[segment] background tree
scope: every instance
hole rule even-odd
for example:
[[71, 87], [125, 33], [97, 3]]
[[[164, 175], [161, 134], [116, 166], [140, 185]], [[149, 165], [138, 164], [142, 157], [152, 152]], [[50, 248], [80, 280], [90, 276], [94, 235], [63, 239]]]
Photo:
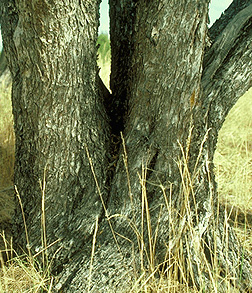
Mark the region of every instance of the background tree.
[[[57, 276], [55, 288], [69, 292], [84, 291], [89, 288], [95, 290], [126, 290], [134, 280], [132, 271], [143, 270], [146, 263], [151, 275], [157, 273], [162, 266], [155, 266], [163, 262], [162, 270], [179, 271], [180, 263], [168, 263], [178, 254], [185, 267], [190, 267], [184, 280], [195, 287], [210, 286], [214, 264], [218, 262], [220, 269], [219, 275], [231, 273], [237, 280], [232, 285], [241, 288], [252, 288], [251, 265], [245, 253], [241, 249], [231, 229], [221, 216], [217, 219], [218, 208], [212, 161], [219, 131], [228, 112], [238, 99], [251, 85], [251, 35], [252, 1], [234, 1], [225, 14], [208, 32], [207, 26], [209, 1], [152, 1], [110, 0], [112, 62], [111, 83], [112, 97], [98, 78], [96, 63], [96, 47], [99, 1], [10, 1], [4, 0], [1, 5], [1, 20], [5, 50], [13, 80], [13, 91], [12, 96], [16, 138], [15, 184], [21, 196], [29, 232], [31, 249], [38, 252], [41, 248], [40, 226], [41, 196], [45, 194], [47, 245], [61, 239], [50, 248], [49, 255], [54, 255], [54, 272]], [[22, 215], [17, 207], [14, 226], [17, 244], [23, 247], [26, 243]], [[90, 257], [93, 234], [99, 218], [99, 232], [96, 236], [97, 247], [94, 259]], [[92, 280], [89, 276], [92, 267]]]

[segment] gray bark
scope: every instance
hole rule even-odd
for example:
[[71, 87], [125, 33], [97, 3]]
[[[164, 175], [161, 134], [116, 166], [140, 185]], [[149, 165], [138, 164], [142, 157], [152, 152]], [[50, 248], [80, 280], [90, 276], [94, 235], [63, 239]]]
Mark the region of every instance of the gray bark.
[[[54, 270], [56, 277], [55, 290], [63, 292], [107, 291], [114, 292], [126, 292], [134, 283], [136, 274], [141, 274], [142, 261], [153, 272], [155, 266], [165, 260], [167, 250], [171, 254], [181, 253], [186, 265], [192, 265], [193, 274], [188, 276], [188, 282], [197, 287], [208, 284], [210, 277], [209, 268], [215, 261], [225, 270], [231, 272], [233, 276], [242, 280], [240, 284], [235, 284], [239, 289], [252, 288], [251, 265], [239, 245], [230, 227], [226, 227], [222, 217], [216, 223], [217, 211], [217, 194], [212, 161], [219, 130], [228, 112], [237, 100], [252, 85], [251, 38], [252, 1], [235, 1], [225, 17], [209, 31], [213, 42], [210, 48], [206, 47], [208, 10], [209, 1], [150, 1], [110, 0], [112, 60], [111, 87], [113, 93], [111, 97], [97, 76], [95, 43], [97, 35], [98, 11], [99, 1], [69, 1], [57, 1], [5, 1], [2, 5], [2, 23], [6, 52], [13, 79], [13, 104], [16, 138], [16, 156], [15, 183], [21, 195], [26, 215], [32, 251], [40, 249], [40, 226], [41, 192], [38, 181], [43, 179], [45, 169], [46, 186], [45, 195], [48, 244], [60, 238], [60, 242], [53, 246], [51, 253], [62, 247], [55, 257]], [[15, 225], [18, 244], [24, 246], [25, 240], [21, 214], [18, 210]], [[145, 216], [150, 211], [152, 232], [142, 217], [145, 187], [149, 206], [144, 208]], [[99, 227], [94, 258], [91, 257], [92, 237], [98, 216]], [[141, 256], [141, 239], [145, 241], [147, 254], [152, 250], [154, 257]], [[222, 236], [225, 230], [230, 230], [228, 242], [224, 241]], [[217, 260], [213, 252], [212, 243], [217, 243]], [[87, 157], [86, 145], [92, 161]], [[186, 182], [190, 189], [182, 188]], [[125, 144], [121, 143], [120, 130]], [[168, 204], [164, 194], [169, 197]]]
[[4, 51], [2, 49], [2, 52], [0, 52], [0, 77], [7, 68], [7, 62], [6, 60]]
[[[45, 177], [45, 211], [47, 219], [46, 225], [48, 244], [62, 238], [62, 242], [53, 246], [54, 252], [60, 244], [64, 249], [57, 255], [60, 260], [60, 265], [72, 255], [74, 251], [80, 249], [91, 235], [96, 216], [102, 214], [102, 206], [90, 168], [86, 153], [87, 146], [95, 166], [95, 171], [105, 199], [106, 195], [104, 188], [106, 180], [106, 168], [108, 160], [106, 156], [109, 129], [106, 114], [103, 108], [98, 92], [97, 82], [96, 47], [99, 1], [86, 2], [72, 1], [65, 2], [59, 1], [48, 2], [44, 1], [6, 1], [2, 24], [4, 44], [13, 80], [13, 91], [12, 96], [16, 141], [15, 184], [22, 200], [28, 228], [30, 245], [35, 252], [41, 250], [41, 238], [40, 225], [43, 179]], [[15, 237], [20, 245], [24, 247], [26, 242], [23, 227], [23, 219], [18, 206], [14, 224], [15, 230]]]
[[231, 14], [231, 19], [224, 29], [220, 33], [216, 38], [210, 49], [205, 53], [204, 72], [202, 79], [202, 91], [204, 96], [203, 99], [207, 101], [210, 113], [207, 112], [209, 119], [209, 128], [213, 125], [216, 129], [218, 131], [222, 125], [228, 112], [241, 96], [252, 86], [251, 77], [251, 34], [252, 19], [251, 15], [252, 7], [252, 0], [244, 9], [234, 15]]

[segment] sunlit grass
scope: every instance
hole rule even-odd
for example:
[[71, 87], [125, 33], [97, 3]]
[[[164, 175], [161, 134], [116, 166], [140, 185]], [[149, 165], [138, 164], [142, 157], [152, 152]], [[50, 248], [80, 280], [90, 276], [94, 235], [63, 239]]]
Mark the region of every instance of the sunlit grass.
[[0, 180], [0, 191], [4, 187], [9, 187], [13, 182], [14, 155], [14, 145], [15, 139], [14, 141], [13, 121], [11, 99], [11, 86], [10, 79], [9, 75], [0, 77], [0, 175], [1, 173]]
[[[11, 105], [11, 88], [10, 75], [0, 76], [0, 223], [9, 223], [14, 213], [13, 188], [14, 162], [14, 143], [15, 143], [13, 127], [13, 121]], [[2, 242], [0, 238], [0, 243]], [[2, 248], [0, 244], [0, 249]]]
[[214, 162], [216, 169], [216, 179], [218, 183], [218, 188], [220, 197], [232, 204], [237, 205], [242, 208], [252, 208], [252, 118], [252, 89], [250, 89], [244, 96], [243, 95], [231, 110], [219, 134], [217, 149], [215, 155]]
[[[46, 184], [45, 179], [45, 169], [43, 179], [40, 183], [41, 193], [41, 250], [34, 255], [30, 249], [29, 232], [27, 228], [26, 221], [21, 198], [15, 185], [15, 191], [21, 210], [24, 226], [24, 231], [27, 245], [27, 252], [25, 252], [21, 255], [14, 250], [12, 243], [12, 238], [10, 235], [6, 235], [4, 231], [0, 234], [0, 239], [3, 244], [3, 246], [0, 251], [0, 263], [1, 267], [0, 274], [0, 292], [52, 292], [53, 278], [51, 271], [51, 265], [53, 258], [62, 247], [59, 247], [49, 261], [47, 249], [55, 244], [60, 240], [57, 240], [49, 245], [47, 245], [46, 233], [45, 202], [45, 188]], [[40, 260], [37, 258], [40, 257]]]

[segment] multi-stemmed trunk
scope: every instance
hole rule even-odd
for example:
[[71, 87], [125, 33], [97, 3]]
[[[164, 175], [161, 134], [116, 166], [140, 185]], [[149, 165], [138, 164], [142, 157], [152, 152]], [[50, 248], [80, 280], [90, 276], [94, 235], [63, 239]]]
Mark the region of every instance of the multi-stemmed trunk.
[[[110, 0], [112, 62], [111, 73], [111, 96], [106, 90], [97, 76], [96, 59], [96, 45], [99, 1], [69, 1], [65, 2], [59, 1], [5, 1], [2, 5], [2, 25], [5, 49], [13, 79], [13, 110], [15, 123], [16, 143], [15, 183], [22, 200], [32, 251], [39, 251], [41, 247], [41, 209], [45, 205], [47, 245], [57, 241], [48, 251], [54, 256], [54, 272], [57, 276], [55, 289], [70, 292], [93, 290], [125, 290], [134, 284], [136, 276], [146, 270], [153, 275], [167, 271], [178, 272], [183, 264], [188, 270], [186, 277], [182, 277], [184, 270], [179, 272], [181, 280], [195, 287], [214, 286], [213, 277], [214, 264], [218, 263], [222, 276], [231, 272], [233, 285], [252, 288], [250, 273], [251, 267], [227, 223], [221, 215], [217, 218], [218, 210], [216, 186], [213, 171], [213, 159], [218, 133], [228, 112], [238, 99], [251, 85], [251, 46], [252, 32], [251, 28], [252, 6], [251, 1], [235, 1], [220, 21], [215, 24], [208, 34], [207, 26], [209, 1], [152, 1]], [[25, 240], [22, 216], [18, 207], [14, 225], [17, 244], [24, 246]], [[96, 254], [91, 256], [92, 244]]]

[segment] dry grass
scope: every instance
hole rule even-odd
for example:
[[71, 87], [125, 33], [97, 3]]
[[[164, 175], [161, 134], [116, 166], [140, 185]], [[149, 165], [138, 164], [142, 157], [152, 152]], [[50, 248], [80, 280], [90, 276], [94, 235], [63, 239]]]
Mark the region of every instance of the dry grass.
[[252, 87], [245, 95], [241, 97], [235, 106], [231, 110], [219, 134], [218, 143], [214, 159], [216, 178], [218, 185], [220, 200], [223, 204], [227, 205], [227, 209], [230, 211], [233, 209], [232, 213], [236, 213], [238, 218], [246, 218], [246, 214], [249, 221], [252, 226], [252, 119]]
[[[15, 143], [13, 127], [13, 122], [10, 95], [11, 97], [11, 86], [10, 77], [8, 74], [0, 77], [0, 229], [5, 229], [7, 234], [9, 231], [8, 222], [9, 224], [13, 215], [14, 208], [13, 193], [13, 185], [14, 163], [14, 143]], [[3, 248], [3, 242], [0, 236], [0, 249]]]
[[[51, 266], [51, 262], [48, 261], [48, 257], [47, 250], [49, 246], [47, 246], [46, 236], [45, 213], [45, 174], [42, 182], [41, 183], [42, 204], [41, 215], [41, 239], [42, 247], [40, 251], [34, 255], [32, 255], [30, 248], [28, 232], [26, 224], [26, 221], [20, 196], [16, 187], [15, 188], [16, 194], [21, 208], [24, 224], [28, 252], [21, 255], [17, 254], [12, 245], [12, 238], [5, 235], [4, 230], [0, 235], [0, 237], [4, 244], [4, 246], [0, 251], [0, 262], [1, 266], [0, 275], [0, 292], [52, 292], [53, 278], [50, 272]], [[41, 256], [42, 262], [38, 260], [38, 256]], [[50, 245], [54, 245], [57, 241]]]
[[252, 88], [244, 96], [240, 98], [236, 105], [232, 108], [220, 132], [214, 161], [216, 168], [216, 172], [219, 191], [222, 197], [233, 204], [244, 208], [248, 207], [252, 208], [252, 130]]
[[[42, 289], [44, 293], [45, 292], [52, 292], [52, 283], [53, 279], [49, 276], [45, 276], [44, 271], [40, 268], [39, 264], [25, 255], [21, 256], [16, 255], [14, 251], [10, 251], [15, 257], [11, 258], [9, 261], [5, 262], [1, 259], [0, 284], [0, 292], [41, 292]], [[12, 248], [8, 248], [9, 251]]]
[[11, 94], [11, 83], [9, 83], [10, 76], [6, 75], [6, 76], [1, 77], [0, 82], [0, 175], [0, 190], [4, 188], [10, 187], [13, 183], [14, 156], [14, 145], [15, 141], [13, 127], [13, 122], [11, 100], [10, 98]]
[[[141, 186], [142, 196], [141, 230], [137, 230], [134, 220], [139, 215], [133, 215], [133, 221], [134, 231], [138, 240], [138, 256], [141, 260], [141, 274], [136, 274], [134, 283], [130, 292], [240, 292], [231, 285], [239, 281], [232, 272], [228, 272], [224, 275], [217, 261], [214, 262], [211, 268], [204, 252], [205, 251], [204, 244], [200, 241], [201, 237], [200, 231], [194, 227], [193, 220], [194, 212], [188, 198], [194, 199], [194, 181], [197, 176], [196, 173], [190, 175], [188, 164], [189, 147], [185, 151], [180, 144], [183, 155], [182, 160], [178, 162], [178, 167], [180, 171], [182, 182], [180, 198], [182, 199], [182, 204], [179, 211], [172, 208], [172, 184], [170, 187], [170, 194], [167, 195], [165, 189], [162, 185], [156, 188], [161, 188], [166, 204], [164, 210], [160, 209], [160, 213], [167, 213], [169, 216], [169, 241], [167, 244], [167, 251], [163, 262], [159, 263], [155, 263], [156, 257], [155, 250], [157, 238], [159, 237], [159, 231], [158, 227], [159, 217], [156, 224], [151, 220], [147, 197], [146, 177], [147, 171], [147, 164], [142, 166], [142, 173], [138, 175]], [[214, 260], [218, 260], [217, 256], [218, 252], [217, 243], [220, 239], [216, 228], [212, 232], [215, 250], [213, 252], [214, 256]], [[225, 210], [226, 215], [224, 222], [224, 227], [228, 227], [230, 219], [229, 211]], [[124, 159], [126, 174], [128, 174], [127, 156], [125, 145], [124, 147]], [[245, 235], [247, 230], [237, 230], [241, 239]], [[228, 228], [222, 236], [222, 239], [229, 239]], [[147, 230], [147, 240], [144, 240], [144, 230]], [[247, 237], [245, 236], [242, 243], [246, 246]], [[205, 278], [206, 274], [210, 277], [210, 282]], [[128, 177], [129, 192], [131, 189], [130, 182]], [[216, 218], [216, 227], [218, 226], [219, 218]], [[199, 150], [198, 159], [201, 157], [201, 150]], [[239, 223], [235, 221], [234, 226], [238, 227]], [[188, 140], [188, 147], [190, 143], [190, 132]], [[198, 221], [198, 215], [196, 215], [196, 221]], [[132, 197], [130, 191], [128, 196]], [[133, 253], [132, 257], [134, 260], [135, 256]], [[195, 173], [197, 169], [195, 165]], [[155, 231], [152, 230], [155, 226]]]
[[[139, 215], [135, 213], [136, 209], [133, 204], [129, 174], [126, 148], [123, 136], [121, 135], [124, 152], [123, 157], [127, 178], [130, 202], [132, 206], [133, 214], [131, 220], [127, 216], [118, 214], [112, 215], [108, 219], [120, 217], [126, 221], [132, 229], [136, 236], [138, 248], [132, 254], [132, 263], [136, 264], [140, 258], [140, 263], [139, 267], [133, 269], [135, 282], [133, 283], [129, 292], [223, 292], [240, 292], [234, 288], [239, 281], [232, 271], [224, 271], [219, 267], [218, 258], [219, 249], [217, 244], [221, 241], [228, 241], [229, 237], [229, 230], [225, 229], [221, 235], [218, 233], [218, 229], [213, 228], [211, 232], [213, 236], [214, 249], [213, 254], [213, 266], [210, 267], [209, 262], [206, 257], [204, 244], [201, 240], [201, 233], [194, 224], [194, 212], [188, 198], [194, 199], [194, 191], [195, 181], [197, 177], [197, 165], [194, 169], [196, 173], [190, 174], [188, 166], [190, 140], [191, 131], [188, 140], [187, 149], [183, 149], [180, 145], [183, 156], [181, 160], [178, 164], [182, 180], [181, 193], [178, 197], [182, 199], [182, 203], [179, 211], [172, 208], [172, 184], [170, 187], [170, 194], [166, 194], [165, 188], [161, 185], [156, 187], [161, 189], [163, 194], [166, 205], [164, 208], [160, 208], [160, 215], [166, 212], [169, 217], [169, 226], [170, 236], [165, 257], [162, 262], [156, 264], [156, 245], [159, 235], [159, 216], [156, 223], [151, 219], [149, 206], [147, 198], [147, 162], [142, 164], [142, 172], [138, 174], [142, 193], [142, 207]], [[229, 226], [230, 216], [229, 211], [225, 210], [224, 228]], [[110, 224], [117, 246], [118, 242], [115, 236], [124, 238], [133, 244], [133, 241], [115, 232]], [[96, 179], [91, 158], [88, 156], [93, 175]], [[200, 162], [200, 158], [202, 154], [202, 150], [200, 148], [196, 165]], [[94, 245], [92, 251], [91, 264], [94, 256]], [[141, 223], [140, 227], [136, 224], [139, 217]], [[218, 217], [215, 224], [217, 228], [220, 219]], [[234, 224], [237, 228], [239, 223], [235, 221]], [[106, 207], [104, 206], [106, 216], [107, 214]], [[100, 192], [100, 188], [97, 184], [98, 191]], [[143, 237], [145, 232], [148, 237]], [[207, 138], [208, 132], [202, 145]], [[229, 257], [225, 255], [226, 260]], [[235, 263], [232, 267], [236, 267]], [[209, 276], [210, 281], [206, 276]], [[243, 233], [240, 238], [245, 234]]]

